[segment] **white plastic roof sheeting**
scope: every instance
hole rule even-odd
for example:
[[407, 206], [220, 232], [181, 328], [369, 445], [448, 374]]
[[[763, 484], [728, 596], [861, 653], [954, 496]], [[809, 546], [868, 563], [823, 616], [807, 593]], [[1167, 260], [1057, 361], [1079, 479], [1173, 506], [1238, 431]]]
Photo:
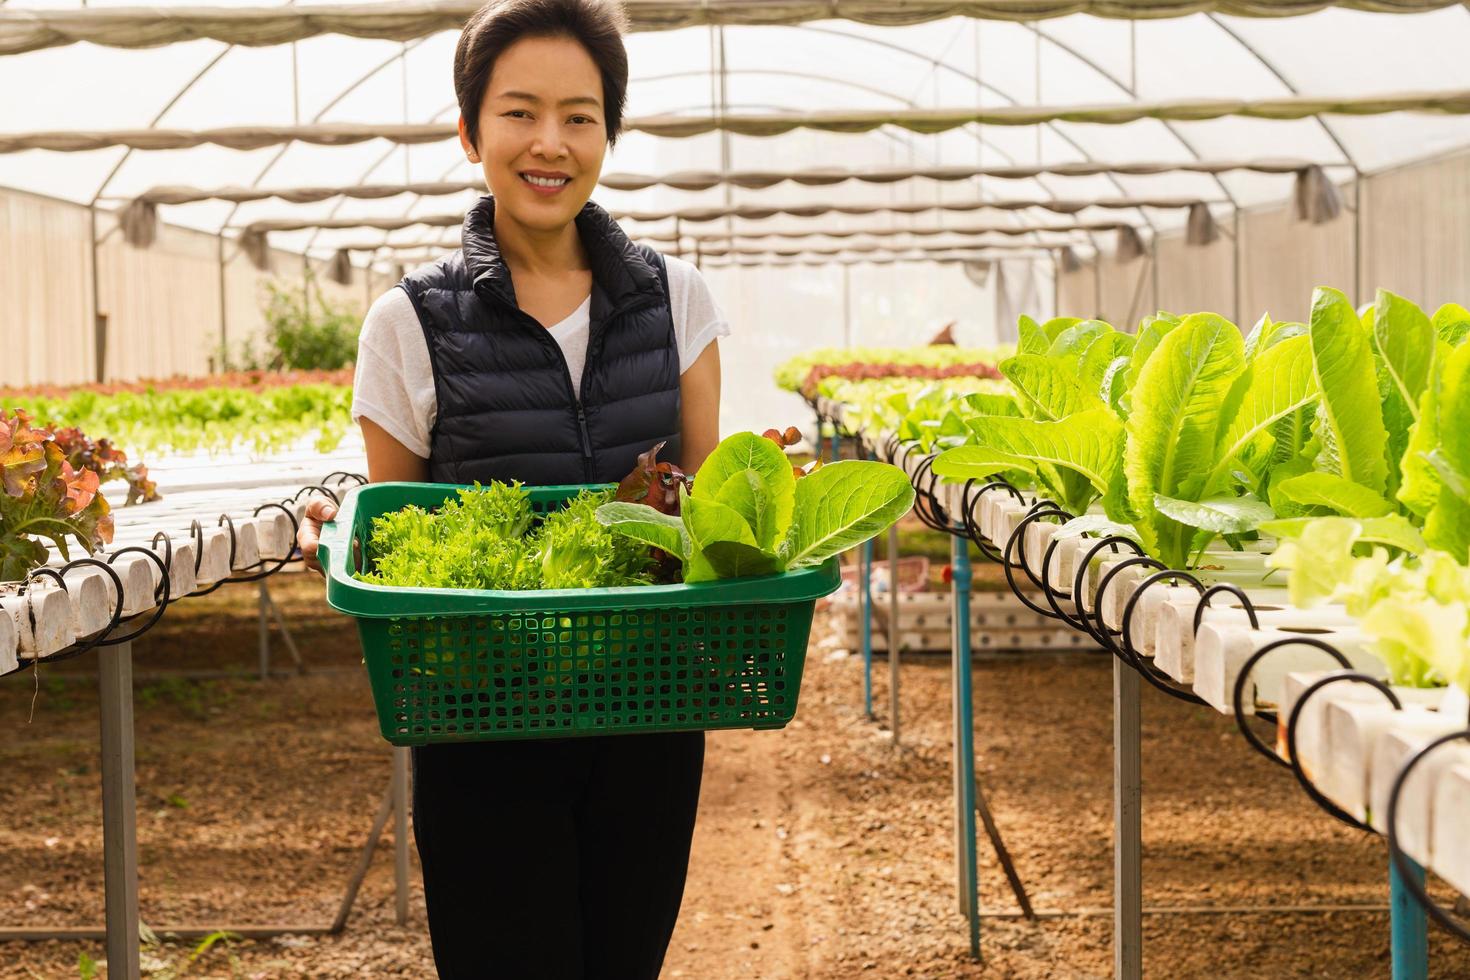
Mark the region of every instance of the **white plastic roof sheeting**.
[[[1463, 52], [1470, 49], [1470, 11], [1459, 5], [1427, 13], [1381, 14], [1335, 8], [1288, 19], [1252, 19], [1211, 14], [1135, 22], [1076, 15], [1030, 24], [952, 18], [908, 27], [878, 27], [838, 20], [772, 27], [693, 28], [630, 35], [629, 114], [755, 112], [1116, 103], [1201, 97], [1361, 96], [1412, 90], [1448, 90], [1463, 86]], [[139, 51], [78, 43], [0, 58], [0, 132], [288, 125], [315, 122], [396, 123], [453, 122], [457, 114], [450, 76], [455, 31], [402, 43], [325, 35], [275, 47], [245, 48], [202, 39]], [[1397, 113], [1365, 118], [1327, 117], [1288, 122], [1227, 118], [1204, 122], [1141, 121], [1115, 126], [1057, 123], [1034, 127], [975, 126], [931, 136], [885, 130], [855, 136], [798, 131], [775, 138], [708, 135], [674, 141], [630, 132], [609, 156], [606, 170], [650, 174], [684, 170], [844, 168], [1085, 161], [1171, 161], [1290, 157], [1342, 168], [1328, 171], [1339, 180], [1470, 144], [1470, 118]], [[348, 147], [290, 145], [243, 152], [208, 146], [172, 151], [27, 152], [0, 157], [0, 185], [111, 208], [156, 185], [277, 187], [476, 179], [455, 141], [403, 147], [377, 140]], [[942, 183], [918, 180], [876, 188], [853, 182], [821, 189], [822, 200], [891, 201], [1040, 198], [1184, 197], [1208, 200], [1225, 209], [1289, 197], [1292, 177], [1236, 172], [994, 179]], [[442, 214], [469, 205], [473, 192], [452, 198], [335, 199], [311, 204], [202, 202], [159, 208], [168, 222], [215, 232], [266, 220]], [[789, 183], [763, 189], [599, 191], [595, 198], [609, 209], [638, 211], [810, 201], [814, 190]], [[272, 234], [273, 246], [322, 253], [363, 238], [361, 230], [305, 230]], [[1184, 213], [1144, 208], [1120, 215], [1143, 228], [1177, 228]], [[729, 221], [728, 230], [760, 231], [803, 226], [798, 218]], [[1039, 208], [995, 218], [1028, 226], [1054, 220]], [[940, 213], [889, 218], [894, 227], [966, 218]], [[423, 228], [381, 233], [384, 241], [423, 241]], [[1078, 220], [1119, 220], [1120, 212], [1089, 208]], [[672, 231], [667, 221], [636, 226], [651, 233]]]

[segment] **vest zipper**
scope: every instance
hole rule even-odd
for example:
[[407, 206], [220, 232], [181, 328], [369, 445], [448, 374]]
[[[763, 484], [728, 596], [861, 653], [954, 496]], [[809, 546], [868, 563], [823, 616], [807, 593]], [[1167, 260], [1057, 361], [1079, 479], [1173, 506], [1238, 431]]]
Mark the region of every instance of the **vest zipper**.
[[580, 432], [583, 459], [586, 482], [593, 483], [593, 452], [585, 412], [580, 398], [575, 398], [576, 414]]
[[[586, 415], [582, 401], [573, 382], [565, 354], [548, 330], [523, 311], [516, 309], [521, 323], [538, 337], [538, 341], [554, 352], [562, 370], [567, 392], [573, 403], [578, 424], [580, 444], [584, 471], [584, 483], [594, 483], [594, 455]], [[584, 381], [587, 374], [584, 369]]]

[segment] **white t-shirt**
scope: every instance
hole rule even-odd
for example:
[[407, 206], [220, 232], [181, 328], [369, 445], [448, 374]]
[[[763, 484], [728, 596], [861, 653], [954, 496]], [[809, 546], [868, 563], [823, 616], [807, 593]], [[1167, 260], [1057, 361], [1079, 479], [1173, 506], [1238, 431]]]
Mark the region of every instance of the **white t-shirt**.
[[[366, 416], [417, 456], [430, 457], [430, 435], [438, 409], [428, 345], [411, 300], [403, 290], [395, 286], [382, 295], [369, 309], [360, 334], [354, 382], [352, 416], [354, 422]], [[688, 370], [712, 340], [729, 335], [731, 329], [698, 270], [689, 262], [667, 255], [666, 261], [672, 316], [679, 354], [681, 373]], [[547, 330], [563, 350], [578, 397], [590, 332], [590, 295], [570, 316]]]

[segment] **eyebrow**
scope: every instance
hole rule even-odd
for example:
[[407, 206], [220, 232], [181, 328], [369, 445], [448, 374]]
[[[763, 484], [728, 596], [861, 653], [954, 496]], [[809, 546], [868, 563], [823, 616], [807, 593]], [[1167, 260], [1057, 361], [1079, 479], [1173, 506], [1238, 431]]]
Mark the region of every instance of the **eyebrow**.
[[[602, 103], [597, 98], [590, 96], [577, 96], [559, 100], [558, 107], [563, 108], [571, 106], [585, 105], [600, 108]], [[533, 94], [519, 91], [500, 92], [499, 98], [515, 99], [540, 104], [543, 100]]]

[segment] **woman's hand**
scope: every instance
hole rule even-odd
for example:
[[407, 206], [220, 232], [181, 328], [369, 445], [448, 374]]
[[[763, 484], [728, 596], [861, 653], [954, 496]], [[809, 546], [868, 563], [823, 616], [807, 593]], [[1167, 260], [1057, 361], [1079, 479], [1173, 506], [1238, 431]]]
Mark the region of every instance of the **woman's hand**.
[[323, 570], [317, 558], [321, 527], [324, 522], [334, 519], [337, 512], [337, 505], [324, 497], [314, 496], [308, 499], [304, 516], [297, 534], [297, 542], [307, 567], [321, 573]]
[[[358, 421], [364, 437], [370, 483], [391, 482], [428, 482], [428, 461], [415, 455], [370, 419], [363, 417]], [[319, 572], [323, 571], [317, 558], [321, 524], [334, 519], [338, 511], [337, 505], [324, 497], [314, 496], [308, 499], [306, 510], [297, 535], [297, 542], [307, 567]], [[357, 545], [354, 541], [353, 567], [358, 563]]]

